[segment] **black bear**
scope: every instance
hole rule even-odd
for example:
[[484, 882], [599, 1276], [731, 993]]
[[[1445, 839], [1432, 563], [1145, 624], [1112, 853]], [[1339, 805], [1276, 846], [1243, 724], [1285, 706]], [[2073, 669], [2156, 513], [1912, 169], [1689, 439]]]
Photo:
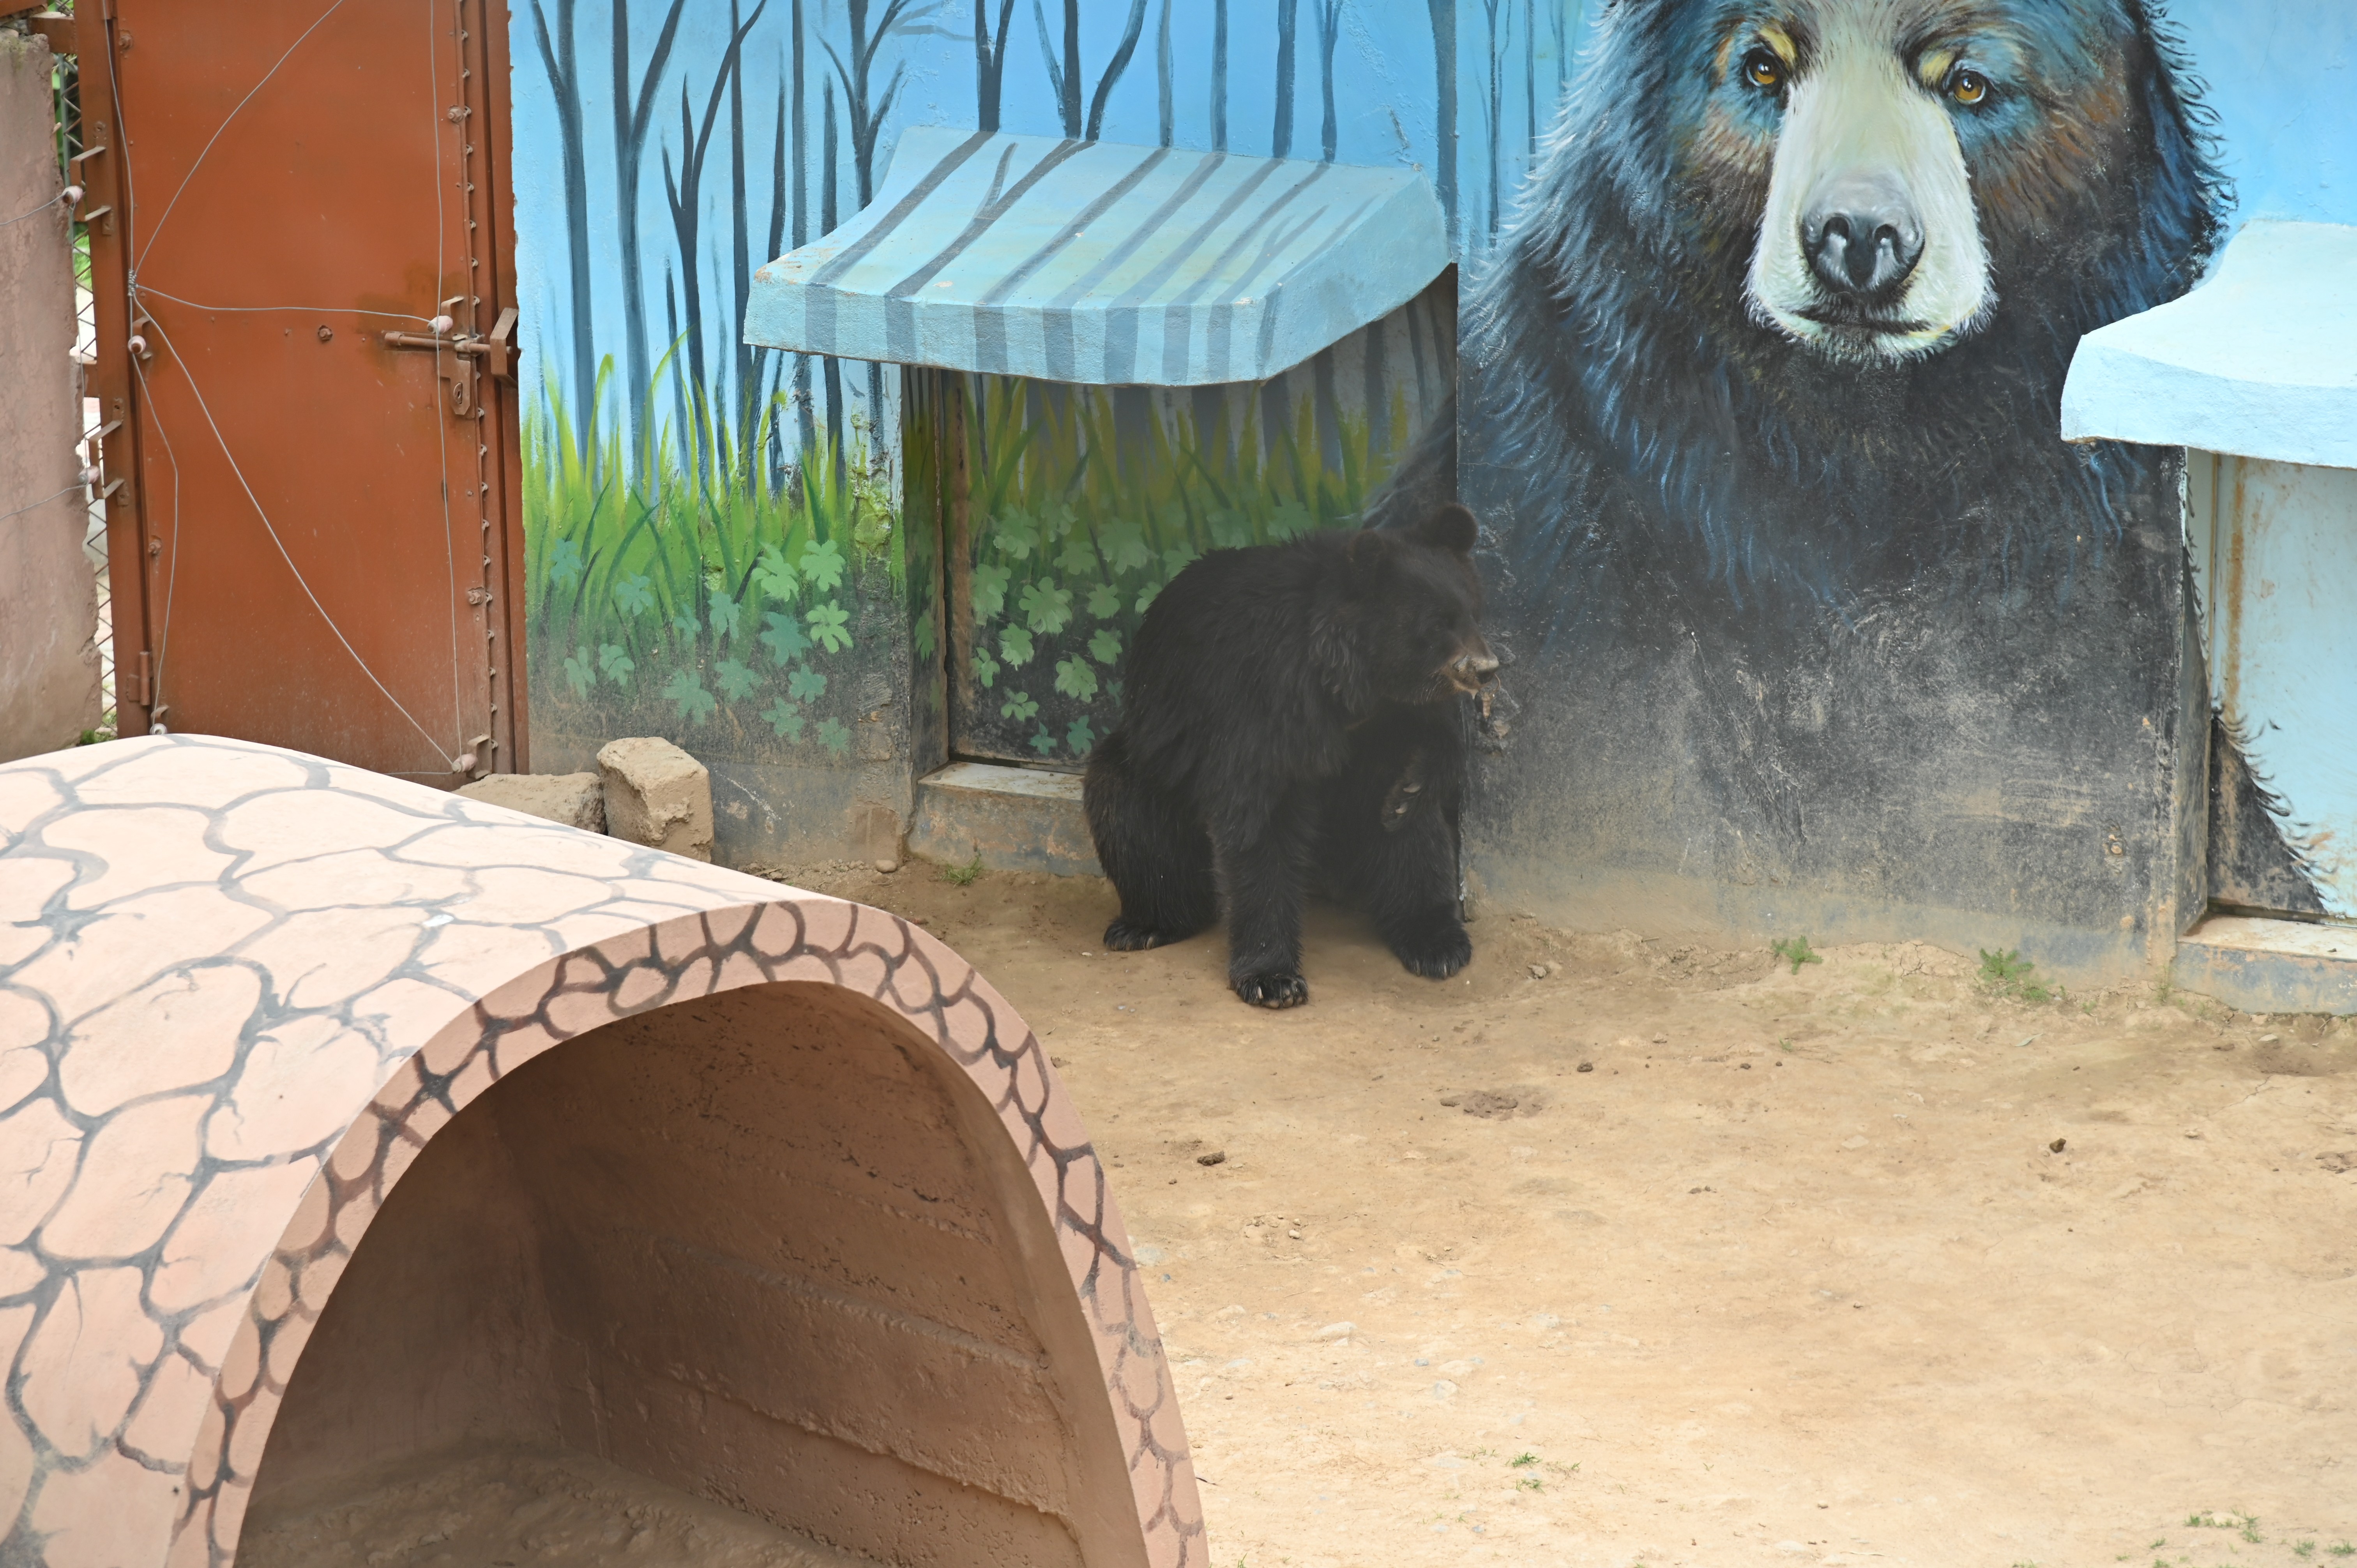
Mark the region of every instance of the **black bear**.
[[1448, 504], [1407, 529], [1318, 534], [1286, 544], [1211, 552], [1179, 573], [1152, 603], [1128, 657], [1122, 723], [1093, 749], [1085, 778], [1084, 803], [1097, 854], [1122, 902], [1103, 940], [1110, 950], [1139, 950], [1189, 937], [1224, 916], [1231, 938], [1230, 983], [1246, 1003], [1282, 1008], [1308, 1001], [1300, 963], [1300, 910], [1306, 879], [1315, 871], [1361, 908], [1406, 968], [1434, 979], [1454, 974], [1472, 955], [1458, 902], [1457, 837], [1466, 699], [1498, 670], [1479, 626], [1482, 589], [1469, 558], [1479, 531], [1469, 510]]

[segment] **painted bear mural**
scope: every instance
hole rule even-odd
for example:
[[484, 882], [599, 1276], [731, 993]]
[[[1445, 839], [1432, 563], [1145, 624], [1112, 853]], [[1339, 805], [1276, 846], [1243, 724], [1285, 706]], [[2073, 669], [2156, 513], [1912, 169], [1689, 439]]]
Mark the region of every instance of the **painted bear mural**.
[[1604, 14], [1513, 229], [1469, 295], [1456, 457], [1437, 446], [1410, 468], [1376, 521], [1410, 521], [1453, 482], [1491, 531], [1491, 573], [1517, 654], [1521, 729], [1481, 793], [1487, 875], [1543, 906], [1633, 884], [1704, 921], [1751, 924], [1867, 905], [1962, 911], [1951, 932], [1983, 929], [1994, 909], [2063, 944], [2065, 962], [2115, 960], [2181, 898], [2164, 757], [2200, 757], [2180, 659], [2184, 596], [2175, 453], [2058, 439], [2059, 391], [2080, 335], [2184, 292], [2212, 252], [2221, 199], [2192, 85], [2152, 6], [2134, 0], [1621, 0]]

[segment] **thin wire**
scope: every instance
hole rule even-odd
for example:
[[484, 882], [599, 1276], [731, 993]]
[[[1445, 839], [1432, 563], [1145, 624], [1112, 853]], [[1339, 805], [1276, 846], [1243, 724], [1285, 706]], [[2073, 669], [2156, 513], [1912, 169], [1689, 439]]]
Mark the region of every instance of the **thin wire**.
[[34, 510], [84, 486], [81, 481], [77, 482], [49, 495], [6, 512], [0, 512], [0, 521]]
[[226, 306], [188, 300], [142, 283], [138, 287], [142, 295], [150, 295], [209, 313], [289, 313], [311, 315], [352, 315], [376, 317], [430, 325], [430, 318], [404, 313], [368, 309], [346, 306]]
[[156, 230], [149, 232], [135, 263], [141, 265], [182, 193], [228, 126], [310, 35], [341, 6], [345, 0], [334, 1], [295, 41], [221, 122], [188, 169], [158, 219]]
[[41, 213], [57, 205], [64, 199], [64, 192], [61, 188], [59, 194], [46, 202], [14, 218], [0, 221], [0, 228], [8, 227]]
[[184, 539], [180, 525], [181, 480], [175, 452], [161, 422], [158, 406], [145, 377], [139, 356], [132, 354], [133, 371], [140, 384], [142, 403], [148, 423], [154, 425], [162, 443], [172, 478], [173, 492], [171, 554], [149, 705], [151, 714], [163, 706], [164, 684], [177, 578], [177, 564]]
[[178, 354], [161, 323], [150, 318], [151, 324], [172, 353], [228, 464], [281, 556], [312, 606], [361, 671], [386, 699], [438, 751], [440, 744], [406, 709], [378, 677], [354, 648], [307, 583], [252, 489], [219, 428], [184, 357]]
[[[447, 431], [450, 412], [443, 406], [437, 388], [435, 414], [438, 453], [437, 478], [442, 507], [449, 627], [454, 733], [458, 744], [464, 746], [466, 725], [462, 712], [462, 685], [459, 664], [455, 550], [452, 542]], [[444, 145], [439, 139], [445, 120], [436, 113], [431, 135], [436, 230], [434, 254], [438, 267], [447, 256], [447, 230], [442, 173]], [[428, 25], [429, 107], [439, 102], [438, 56], [435, 30], [436, 0], [425, 0]], [[459, 384], [457, 378], [466, 373], [466, 366], [455, 351], [452, 356], [453, 388]], [[437, 316], [442, 315], [438, 279], [434, 288]], [[473, 284], [470, 277], [466, 285], [470, 295]], [[438, 370], [441, 349], [435, 350]]]

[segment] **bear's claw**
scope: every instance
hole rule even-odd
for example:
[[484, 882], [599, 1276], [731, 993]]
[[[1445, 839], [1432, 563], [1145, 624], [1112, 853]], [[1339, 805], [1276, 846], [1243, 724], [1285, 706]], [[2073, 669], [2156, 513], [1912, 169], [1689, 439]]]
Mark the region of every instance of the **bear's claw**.
[[1249, 975], [1233, 980], [1233, 988], [1240, 998], [1252, 1004], [1273, 1009], [1286, 1008], [1305, 1004], [1308, 1000], [1308, 987], [1303, 977], [1297, 972], [1277, 971]]
[[1472, 942], [1460, 922], [1449, 920], [1434, 922], [1428, 927], [1392, 941], [1392, 950], [1409, 972], [1429, 979], [1439, 980], [1453, 976], [1471, 961]]
[[1107, 926], [1103, 935], [1103, 945], [1108, 951], [1140, 951], [1164, 945], [1175, 939], [1162, 930], [1118, 917]]

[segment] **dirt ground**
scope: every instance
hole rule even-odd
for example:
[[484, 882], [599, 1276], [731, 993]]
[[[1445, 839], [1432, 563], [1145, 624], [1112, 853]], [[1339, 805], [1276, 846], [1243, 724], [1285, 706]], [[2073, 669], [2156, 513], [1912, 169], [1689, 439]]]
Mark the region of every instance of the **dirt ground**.
[[1105, 955], [1096, 942], [1114, 905], [1103, 883], [990, 874], [963, 887], [920, 863], [887, 875], [867, 867], [798, 868], [793, 880], [921, 918], [981, 968], [1043, 1035], [1115, 1176], [1185, 1402], [1216, 1565], [1845, 1563], [2266, 1565], [2357, 1559], [2357, 1023], [2253, 1018], [2151, 988], [2033, 1003], [1994, 993], [1972, 962], [1922, 946], [1833, 949], [1813, 962], [1555, 933], [1495, 912], [1476, 922], [1473, 967], [1448, 983], [1412, 978], [1344, 915], [1312, 919], [1308, 1008], [1262, 1013], [1225, 992], [1218, 937], [1141, 955]]

